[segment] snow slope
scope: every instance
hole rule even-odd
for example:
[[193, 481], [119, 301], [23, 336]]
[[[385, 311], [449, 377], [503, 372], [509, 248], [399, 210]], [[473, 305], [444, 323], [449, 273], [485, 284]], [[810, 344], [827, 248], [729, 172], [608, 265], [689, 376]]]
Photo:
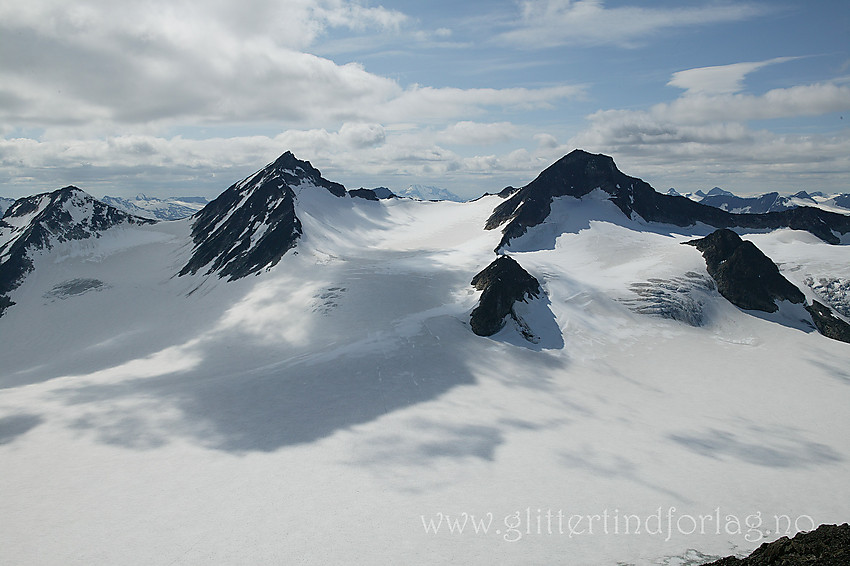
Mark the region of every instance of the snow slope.
[[[16, 304], [0, 320], [0, 563], [27, 564], [571, 564], [695, 564], [715, 556], [744, 553], [776, 537], [774, 515], [789, 515], [792, 531], [847, 519], [850, 460], [850, 345], [734, 307], [709, 286], [701, 253], [681, 243], [714, 230], [708, 227], [682, 228], [628, 219], [597, 191], [583, 198], [556, 197], [548, 220], [512, 241], [506, 250], [544, 287], [549, 304], [523, 312], [523, 319], [546, 339], [530, 344], [510, 324], [490, 339], [474, 335], [467, 324], [478, 297], [469, 280], [492, 261], [501, 233], [482, 228], [501, 198], [491, 195], [470, 203], [340, 198], [318, 187], [303, 187], [294, 202], [304, 236], [272, 269], [231, 282], [212, 274], [174, 276], [191, 256], [191, 219], [111, 229], [95, 240], [63, 242], [34, 259], [35, 269], [10, 296]], [[810, 276], [850, 279], [847, 246], [830, 246], [805, 232], [784, 230], [742, 236], [753, 241], [799, 286]], [[700, 316], [683, 320], [646, 313], [638, 304], [664, 283], [677, 282], [669, 307]]]

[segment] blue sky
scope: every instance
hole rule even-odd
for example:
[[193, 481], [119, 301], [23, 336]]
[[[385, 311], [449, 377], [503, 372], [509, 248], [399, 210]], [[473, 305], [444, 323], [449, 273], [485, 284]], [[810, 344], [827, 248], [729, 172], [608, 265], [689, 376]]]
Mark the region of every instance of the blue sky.
[[811, 190], [850, 193], [850, 4], [839, 1], [785, 2], [540, 0], [472, 1], [243, 0], [115, 2], [111, 0], [29, 0], [0, 3], [0, 195], [20, 196], [74, 184], [96, 195], [214, 195], [289, 149], [349, 188], [381, 185], [399, 189], [414, 183], [437, 185], [467, 197], [527, 183], [549, 164], [576, 147], [612, 155], [623, 172], [645, 179], [659, 190], [689, 191], [720, 186], [741, 194]]

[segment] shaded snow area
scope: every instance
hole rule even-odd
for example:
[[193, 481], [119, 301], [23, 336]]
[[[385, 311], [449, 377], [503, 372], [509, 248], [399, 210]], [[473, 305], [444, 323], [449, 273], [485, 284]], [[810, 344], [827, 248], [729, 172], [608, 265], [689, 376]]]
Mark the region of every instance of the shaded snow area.
[[[479, 296], [470, 279], [493, 261], [502, 233], [483, 227], [501, 198], [493, 195], [468, 203], [357, 199], [303, 186], [294, 203], [304, 234], [273, 268], [233, 281], [200, 272], [176, 277], [192, 254], [191, 219], [113, 229], [96, 239], [60, 244], [33, 257], [34, 271], [9, 296], [14, 303], [0, 321], [0, 563], [47, 565], [146, 564], [472, 564], [661, 565], [698, 564], [722, 556], [748, 553], [762, 543], [824, 523], [845, 523], [850, 505], [850, 345], [830, 339], [795, 321], [793, 308], [763, 317], [734, 307], [715, 290], [699, 250], [681, 243], [714, 231], [708, 227], [679, 228], [629, 219], [603, 196], [555, 198], [549, 218], [503, 249], [539, 282], [544, 294], [515, 306], [516, 318], [491, 337], [475, 336], [468, 322]], [[847, 301], [843, 283], [850, 280], [848, 247], [829, 245], [804, 232], [784, 230], [746, 235], [810, 298]]]

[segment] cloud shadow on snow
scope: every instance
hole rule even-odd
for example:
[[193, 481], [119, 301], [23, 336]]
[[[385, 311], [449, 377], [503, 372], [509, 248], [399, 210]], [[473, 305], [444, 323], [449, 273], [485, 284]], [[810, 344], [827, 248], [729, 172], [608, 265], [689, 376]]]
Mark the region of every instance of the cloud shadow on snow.
[[[118, 382], [68, 386], [55, 392], [67, 404], [87, 406], [88, 412], [69, 425], [78, 431], [91, 431], [101, 442], [136, 449], [156, 448], [176, 436], [194, 438], [204, 446], [230, 452], [273, 451], [284, 446], [309, 443], [409, 406], [431, 400], [458, 386], [476, 381], [467, 365], [466, 353], [460, 349], [442, 347], [441, 341], [460, 341], [469, 331], [461, 320], [447, 315], [427, 319], [418, 333], [407, 336], [395, 335], [352, 343], [288, 360], [273, 360], [264, 367], [260, 362], [250, 368], [236, 367], [237, 360], [269, 358], [262, 343], [237, 340], [230, 334], [198, 344], [192, 352], [201, 361], [188, 371], [174, 371], [152, 377], [125, 379]], [[481, 454], [487, 451], [477, 445], [468, 447]], [[443, 449], [435, 444], [429, 451], [435, 455]], [[238, 358], [232, 357], [233, 347], [240, 350]]]
[[808, 441], [792, 430], [768, 430], [752, 426], [738, 434], [715, 429], [709, 429], [702, 433], [674, 434], [669, 437], [672, 441], [698, 454], [716, 459], [731, 458], [760, 466], [776, 468], [806, 468], [814, 465], [833, 464], [843, 461], [843, 457], [829, 446], [820, 443]]
[[0, 417], [0, 445], [12, 443], [18, 437], [28, 432], [42, 423], [43, 417], [32, 414], [22, 413], [4, 417]]

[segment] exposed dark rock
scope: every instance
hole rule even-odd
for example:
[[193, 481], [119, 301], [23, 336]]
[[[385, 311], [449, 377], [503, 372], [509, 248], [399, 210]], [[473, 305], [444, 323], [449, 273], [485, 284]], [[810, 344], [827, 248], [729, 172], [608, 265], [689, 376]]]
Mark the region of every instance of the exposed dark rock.
[[302, 227], [295, 210], [295, 189], [304, 186], [323, 188], [341, 198], [347, 193], [342, 185], [326, 180], [309, 162], [297, 160], [292, 153], [287, 152], [274, 162], [255, 174], [231, 186], [194, 216], [192, 235], [195, 246], [191, 257], [178, 275], [193, 274], [206, 267], [206, 274], [215, 273], [232, 281], [276, 265], [287, 251], [294, 247], [302, 232]]
[[377, 187], [370, 190], [376, 195], [378, 199], [387, 199], [398, 198], [389, 188], [385, 187]]
[[850, 343], [850, 324], [835, 315], [828, 306], [814, 300], [811, 305], [805, 308], [811, 314], [813, 322], [820, 333], [827, 337], [844, 342]]
[[6, 295], [18, 287], [33, 269], [32, 257], [35, 252], [51, 249], [54, 244], [100, 236], [101, 232], [120, 224], [151, 224], [157, 221], [131, 215], [99, 201], [76, 187], [70, 186], [55, 191], [19, 199], [6, 210], [0, 223], [0, 234], [6, 242], [0, 249], [0, 315], [13, 303]]
[[788, 300], [793, 303], [802, 303], [806, 300], [804, 294], [780, 273], [778, 267], [751, 242], [742, 240], [735, 232], [722, 228], [703, 238], [686, 242], [702, 252], [706, 262], [708, 274], [715, 280], [719, 292], [732, 303], [743, 309], [775, 312], [778, 308], [776, 301]]
[[681, 226], [690, 226], [700, 222], [718, 228], [740, 227], [745, 228], [772, 229], [784, 227], [808, 231], [827, 242], [836, 244], [840, 241], [835, 232], [843, 234], [850, 232], [850, 216], [828, 212], [812, 207], [802, 207], [761, 214], [734, 214], [678, 196], [658, 193], [647, 183], [637, 178], [627, 176], [618, 170], [611, 157], [599, 154], [595, 155], [581, 150], [574, 150], [545, 170], [529, 184], [513, 193], [509, 198], [495, 208], [485, 225], [486, 230], [503, 226], [503, 235], [497, 250], [509, 244], [511, 240], [524, 234], [528, 229], [541, 223], [548, 217], [553, 197], [569, 196], [580, 198], [598, 188], [610, 195], [609, 199], [629, 218], [635, 213], [645, 220]]
[[511, 315], [516, 319], [513, 310], [515, 302], [539, 297], [541, 289], [537, 280], [527, 272], [513, 259], [507, 256], [500, 256], [473, 278], [471, 284], [477, 289], [483, 291], [477, 307], [472, 311], [470, 321], [473, 332], [481, 336], [492, 336], [504, 326], [506, 316]]
[[361, 188], [359, 189], [355, 189], [348, 191], [350, 196], [358, 198], [362, 198], [367, 200], [376, 201], [380, 200], [374, 190], [370, 189]]
[[850, 564], [850, 526], [846, 523], [841, 525], [821, 525], [815, 531], [798, 533], [790, 540], [786, 535], [773, 542], [763, 544], [746, 558], [741, 559], [730, 556], [703, 566], [846, 566]]

